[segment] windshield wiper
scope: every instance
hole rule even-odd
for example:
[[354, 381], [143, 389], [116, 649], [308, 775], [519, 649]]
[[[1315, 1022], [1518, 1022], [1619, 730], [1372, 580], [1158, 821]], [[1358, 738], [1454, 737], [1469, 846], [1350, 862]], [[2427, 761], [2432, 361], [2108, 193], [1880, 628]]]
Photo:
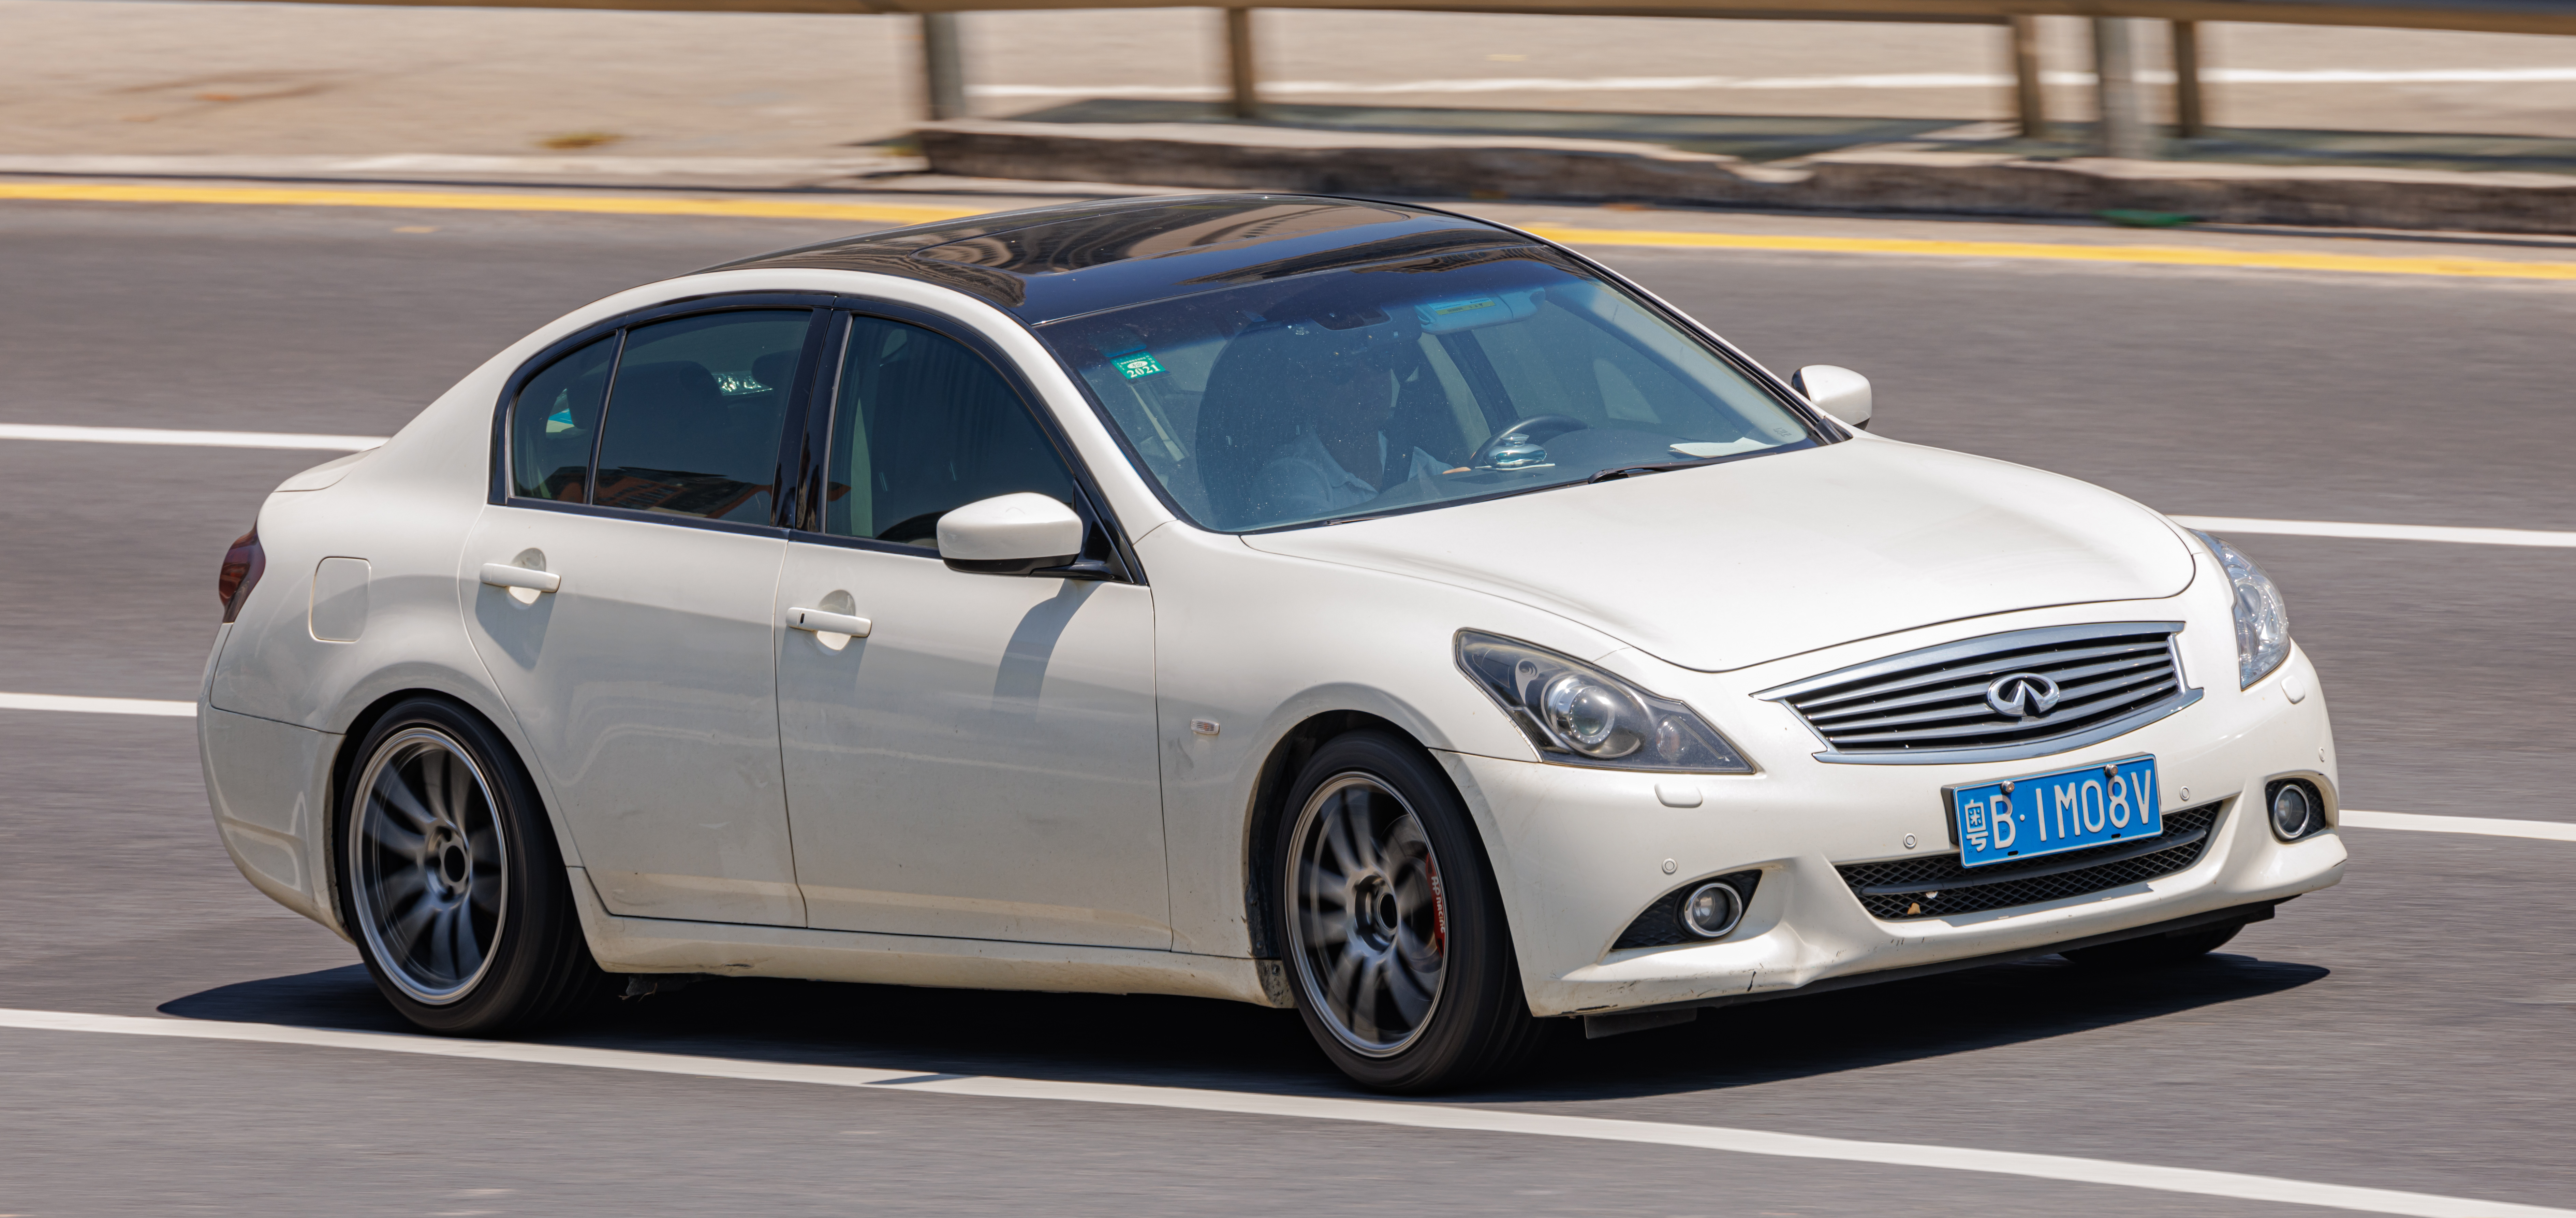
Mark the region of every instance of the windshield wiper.
[[1630, 465], [1601, 470], [1585, 479], [1585, 484], [1589, 484], [1626, 478], [1636, 474], [1662, 472], [1707, 464], [1721, 458], [1700, 458], [1692, 460]]

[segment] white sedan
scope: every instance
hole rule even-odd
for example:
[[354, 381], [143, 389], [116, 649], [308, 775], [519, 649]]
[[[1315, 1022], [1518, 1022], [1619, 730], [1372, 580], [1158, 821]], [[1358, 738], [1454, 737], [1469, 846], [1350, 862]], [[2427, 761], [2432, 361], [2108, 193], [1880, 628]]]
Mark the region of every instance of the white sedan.
[[393, 1007], [432, 1032], [485, 1035], [564, 1019], [620, 980], [639, 991], [697, 974], [1215, 997], [1299, 1009], [1326, 1056], [1365, 1086], [1427, 1090], [1506, 1070], [1569, 1022], [1599, 1036], [1693, 1018], [1704, 1008], [2050, 953], [2127, 968], [2187, 960], [2340, 874], [2335, 761], [2325, 703], [2270, 581], [2234, 549], [2087, 483], [1868, 434], [1869, 383], [1822, 365], [1782, 380], [1669, 306], [1580, 255], [1516, 230], [1417, 206], [1294, 196], [1203, 196], [1046, 208], [870, 234], [731, 264], [614, 295], [542, 328], [469, 375], [383, 446], [289, 478], [229, 555], [198, 721], [211, 801], [233, 859], [260, 890], [350, 939]]

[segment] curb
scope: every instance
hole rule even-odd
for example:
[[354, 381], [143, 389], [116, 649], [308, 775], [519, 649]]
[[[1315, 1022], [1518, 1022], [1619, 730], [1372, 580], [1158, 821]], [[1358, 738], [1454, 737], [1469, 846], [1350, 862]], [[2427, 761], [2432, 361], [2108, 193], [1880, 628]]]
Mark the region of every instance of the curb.
[[1204, 188], [1575, 202], [1630, 202], [1771, 209], [2083, 217], [2117, 209], [2177, 213], [2212, 222], [2548, 234], [2576, 234], [2576, 175], [2083, 159], [2036, 161], [1976, 153], [1853, 150], [1766, 165], [1643, 143], [1538, 137], [1439, 137], [1206, 124], [1053, 124], [970, 119], [925, 125], [916, 136], [932, 172], [967, 177], [1084, 181]]

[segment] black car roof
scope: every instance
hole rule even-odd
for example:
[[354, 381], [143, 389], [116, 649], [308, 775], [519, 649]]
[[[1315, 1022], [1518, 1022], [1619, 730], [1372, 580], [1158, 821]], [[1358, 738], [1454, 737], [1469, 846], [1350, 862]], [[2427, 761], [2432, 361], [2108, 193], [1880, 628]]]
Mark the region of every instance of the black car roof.
[[837, 269], [884, 273], [936, 283], [978, 296], [1035, 325], [1094, 311], [1220, 287], [1343, 267], [1533, 244], [1522, 234], [1464, 217], [1376, 201], [1284, 194], [1229, 194], [1127, 199], [1036, 208], [880, 231], [723, 264], [708, 271], [759, 268]]

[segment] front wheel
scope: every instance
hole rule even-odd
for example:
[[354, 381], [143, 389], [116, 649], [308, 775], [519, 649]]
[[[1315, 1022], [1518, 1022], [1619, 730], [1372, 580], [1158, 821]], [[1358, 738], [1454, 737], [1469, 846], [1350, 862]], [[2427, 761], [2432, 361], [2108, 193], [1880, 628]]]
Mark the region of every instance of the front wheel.
[[1518, 1066], [1539, 1047], [1545, 1026], [1528, 1009], [1496, 884], [1465, 808], [1446, 778], [1418, 747], [1388, 733], [1355, 731], [1318, 748], [1292, 787], [1281, 833], [1280, 940], [1287, 945], [1298, 1009], [1327, 1057], [1354, 1080], [1375, 1089], [1410, 1093], [1455, 1086]]
[[530, 782], [507, 743], [481, 721], [442, 701], [419, 699], [393, 707], [365, 736], [339, 798], [337, 849], [343, 919], [380, 991], [405, 1018], [426, 1032], [478, 1036], [558, 1021], [599, 992], [606, 982], [582, 937], [563, 864]]

